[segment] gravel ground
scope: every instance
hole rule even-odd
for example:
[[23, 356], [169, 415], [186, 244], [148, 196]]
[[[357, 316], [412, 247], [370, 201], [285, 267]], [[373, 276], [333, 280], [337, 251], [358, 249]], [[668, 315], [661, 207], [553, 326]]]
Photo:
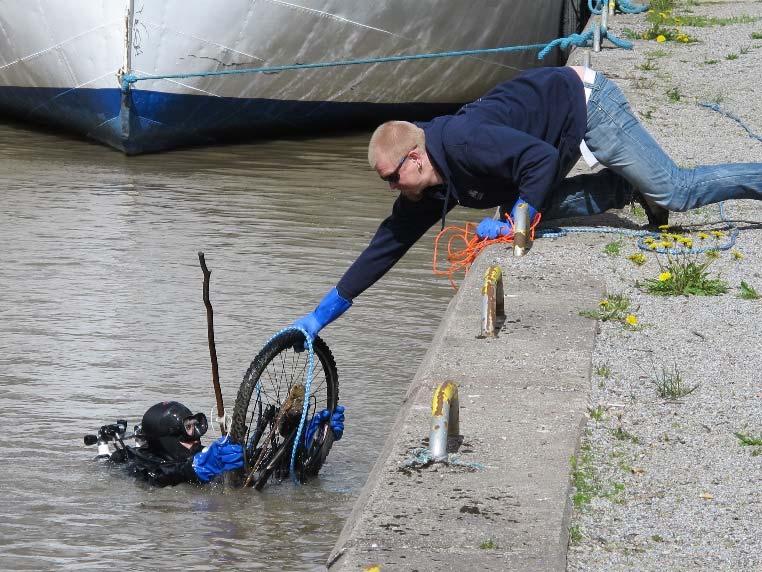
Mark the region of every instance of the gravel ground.
[[[570, 532], [569, 571], [660, 570], [762, 570], [762, 446], [742, 445], [735, 432], [762, 440], [762, 301], [739, 298], [741, 280], [762, 293], [762, 203], [752, 201], [727, 202], [725, 216], [741, 229], [734, 249], [723, 251], [708, 270], [726, 281], [730, 289], [723, 296], [660, 297], [645, 293], [635, 282], [657, 277], [665, 257], [647, 253], [647, 262], [639, 268], [627, 257], [640, 251], [634, 237], [592, 233], [539, 241], [533, 253], [521, 262], [534, 265], [566, 265], [572, 273], [584, 268], [605, 282], [608, 294], [627, 295], [639, 327], [630, 329], [615, 321], [601, 322], [592, 362], [590, 415], [577, 458], [578, 495]], [[677, 7], [674, 12], [720, 18], [751, 16], [760, 20], [741, 24], [681, 29], [700, 41], [690, 45], [637, 41], [634, 52], [610, 49], [592, 56], [592, 66], [618, 81], [649, 130], [678, 163], [685, 166], [723, 162], [762, 162], [762, 145], [727, 117], [696, 105], [702, 101], [713, 102], [742, 119], [756, 135], [762, 133], [762, 39], [751, 39], [752, 32], [762, 35], [762, 2], [695, 2]], [[673, 213], [669, 221], [693, 232], [726, 228], [715, 205], [687, 213]], [[675, 400], [657, 396], [656, 378], [665, 372], [678, 373], [693, 393]], [[637, 227], [645, 218], [635, 208], [566, 224], [608, 224]], [[621, 38], [624, 27], [639, 32], [649, 27], [644, 15], [616, 16], [608, 28]], [[619, 241], [619, 255], [606, 254], [605, 245]], [[570, 63], [580, 63], [583, 54], [578, 50]], [[669, 91], [680, 94], [680, 101], [669, 100]], [[701, 242], [726, 241], [712, 237]]]

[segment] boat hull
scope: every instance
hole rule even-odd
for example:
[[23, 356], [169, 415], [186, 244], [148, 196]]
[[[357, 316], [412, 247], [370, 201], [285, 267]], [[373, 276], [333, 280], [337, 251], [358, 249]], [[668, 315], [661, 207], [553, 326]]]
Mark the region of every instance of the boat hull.
[[[563, 23], [569, 0], [547, 0], [543, 3], [497, 3], [486, 0], [453, 1], [355, 3], [344, 0], [314, 0], [298, 5], [278, 0], [251, 1], [229, 0], [222, 15], [210, 0], [152, 2], [73, 0], [67, 3], [40, 0], [41, 13], [12, 1], [0, 11], [0, 111], [17, 120], [67, 129], [131, 154], [244, 139], [363, 127], [391, 118], [421, 119], [452, 110], [526, 68], [537, 66], [536, 50], [487, 55], [380, 63], [267, 73], [202, 76], [209, 72], [246, 68], [543, 43], [581, 22]], [[141, 80], [124, 93], [120, 88], [121, 74], [127, 71], [139, 76], [190, 73], [201, 77]], [[84, 17], [71, 19], [72, 11]]]

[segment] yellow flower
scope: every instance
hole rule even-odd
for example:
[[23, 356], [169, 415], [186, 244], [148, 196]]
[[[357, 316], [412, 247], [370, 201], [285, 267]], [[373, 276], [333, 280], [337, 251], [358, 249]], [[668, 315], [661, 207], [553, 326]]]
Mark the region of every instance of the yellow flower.
[[685, 246], [685, 247], [689, 249], [692, 248], [693, 244], [693, 240], [689, 239], [687, 239], [683, 241], [683, 243]]
[[668, 18], [668, 14], [664, 12], [659, 12], [659, 16], [664, 19]]
[[[659, 229], [664, 231], [669, 229], [671, 227], [667, 224], [663, 225], [661, 225], [658, 227]], [[661, 37], [663, 37], [662, 35]], [[664, 41], [663, 39], [662, 41]]]
[[632, 261], [634, 263], [639, 266], [643, 265], [646, 261], [646, 256], [642, 253], [635, 253], [628, 257], [628, 259]]
[[599, 306], [604, 307], [608, 306], [609, 305], [609, 301], [608, 299], [604, 299], [599, 302]]
[[709, 234], [708, 234], [704, 232], [699, 232], [697, 236], [702, 240], [709, 238]]
[[659, 245], [656, 243], [650, 243], [648, 246], [650, 250], [655, 250], [657, 249]]
[[711, 260], [717, 259], [720, 255], [718, 251], [716, 250], [710, 250], [705, 253], [705, 256]]
[[666, 248], [672, 248], [674, 245], [674, 243], [670, 241], [662, 241], [660, 244], [661, 247]]
[[656, 37], [656, 41], [659, 43], [663, 43], [666, 42], [666, 38], [665, 36], [660, 34]]
[[744, 256], [741, 252], [737, 250], [733, 250], [731, 253], [732, 257], [736, 260], [740, 260], [744, 258]]
[[625, 321], [628, 325], [632, 326], [636, 326], [638, 323], [638, 321], [637, 317], [633, 314], [628, 314], [625, 319]]
[[658, 281], [663, 282], [670, 280], [672, 278], [672, 274], [668, 271], [666, 271], [659, 274]]
[[717, 238], [720, 238], [725, 236], [726, 234], [725, 232], [716, 230], [712, 230], [714, 231], [711, 231], [711, 234]]

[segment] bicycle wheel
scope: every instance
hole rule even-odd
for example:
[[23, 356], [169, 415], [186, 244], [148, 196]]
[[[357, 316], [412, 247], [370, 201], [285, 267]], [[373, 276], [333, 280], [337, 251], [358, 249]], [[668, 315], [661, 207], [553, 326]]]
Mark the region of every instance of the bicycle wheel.
[[[232, 481], [236, 484], [248, 483], [260, 490], [271, 476], [281, 479], [287, 477], [295, 438], [301, 418], [309, 355], [307, 351], [297, 352], [295, 348], [304, 345], [304, 334], [295, 330], [287, 330], [274, 338], [259, 352], [244, 375], [234, 407], [230, 435], [233, 441], [244, 446], [244, 468], [234, 474]], [[312, 342], [315, 355], [313, 376], [308, 401], [307, 423], [319, 411], [327, 408], [332, 414], [338, 402], [338, 376], [334, 359], [327, 345], [319, 336]], [[326, 423], [307, 448], [304, 443], [304, 427], [297, 457], [297, 472], [301, 480], [319, 471], [332, 445], [333, 434]]]

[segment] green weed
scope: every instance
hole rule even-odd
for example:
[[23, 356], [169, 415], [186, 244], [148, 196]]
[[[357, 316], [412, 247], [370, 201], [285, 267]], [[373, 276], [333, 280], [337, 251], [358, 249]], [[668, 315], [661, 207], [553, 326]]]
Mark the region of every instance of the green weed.
[[583, 538], [579, 525], [576, 524], [569, 527], [569, 540], [570, 544], [574, 545], [579, 543]]
[[752, 38], [750, 39], [758, 40], [762, 40], [762, 32], [752, 32], [750, 36]]
[[600, 404], [594, 408], [588, 408], [588, 414], [591, 419], [597, 422], [603, 421], [605, 410]]
[[624, 489], [624, 485], [620, 483], [613, 483], [610, 487], [603, 483], [594, 468], [589, 445], [582, 445], [579, 455], [570, 457], [572, 483], [576, 489], [571, 499], [576, 510], [581, 510], [595, 498], [608, 498], [616, 502], [618, 496]]
[[662, 366], [660, 372], [654, 372], [652, 375], [652, 382], [656, 388], [657, 395], [662, 398], [675, 400], [687, 396], [695, 391], [700, 385], [689, 386], [682, 377], [676, 363], [670, 368]]
[[666, 264], [657, 257], [661, 271], [658, 278], [645, 280], [642, 285], [645, 291], [653, 295], [672, 296], [680, 295], [715, 296], [727, 292], [728, 284], [720, 278], [710, 278], [707, 269], [713, 263], [714, 258], [708, 256], [702, 261], [695, 255], [687, 253], [666, 254]]
[[714, 65], [720, 62], [718, 61], [720, 60], [712, 59], [710, 60], [706, 60], [705, 59], [704, 64], [709, 65]]
[[626, 328], [633, 330], [637, 330], [641, 328], [638, 324], [637, 317], [632, 313], [628, 311], [630, 307], [630, 301], [628, 297], [622, 294], [612, 294], [599, 302], [597, 310], [591, 311], [580, 311], [579, 315], [589, 318], [604, 321], [615, 321], [619, 322]]
[[756, 290], [756, 289], [744, 281], [741, 281], [740, 286], [740, 292], [739, 297], [743, 299], [750, 300], [756, 300], [760, 298], [760, 294]]
[[624, 241], [619, 240], [606, 244], [603, 250], [606, 254], [610, 256], [616, 256], [620, 255], [622, 246]]
[[625, 441], [629, 441], [635, 444], [639, 444], [639, 438], [625, 430], [620, 424], [619, 426], [612, 430], [612, 435], [618, 440]]
[[745, 55], [749, 53], [751, 50], [753, 48], [749, 45], [744, 45], [746, 46], [742, 46], [739, 50], [740, 54]]
[[668, 55], [666, 51], [659, 49], [655, 50], [653, 50], [645, 52], [646, 57], [651, 58], [658, 58], [665, 57]]
[[679, 102], [681, 99], [681, 94], [678, 87], [673, 87], [666, 92], [666, 94], [671, 102]]
[[649, 58], [643, 63], [635, 67], [643, 71], [652, 71], [657, 70], [659, 69], [657, 65], [655, 64], [654, 60]]
[[737, 432], [733, 434], [739, 439], [739, 444], [742, 446], [752, 446], [756, 447], [758, 446], [762, 446], [762, 436], [758, 437], [753, 437], [747, 434]]
[[479, 548], [483, 550], [492, 550], [497, 548], [497, 544], [492, 539], [488, 539], [480, 543]]
[[730, 53], [725, 56], [726, 61], [727, 60], [731, 60], [729, 61], [735, 60], [739, 58], [739, 55], [735, 53]]
[[608, 364], [603, 364], [596, 367], [595, 374], [600, 377], [607, 379], [612, 375], [612, 371]]

